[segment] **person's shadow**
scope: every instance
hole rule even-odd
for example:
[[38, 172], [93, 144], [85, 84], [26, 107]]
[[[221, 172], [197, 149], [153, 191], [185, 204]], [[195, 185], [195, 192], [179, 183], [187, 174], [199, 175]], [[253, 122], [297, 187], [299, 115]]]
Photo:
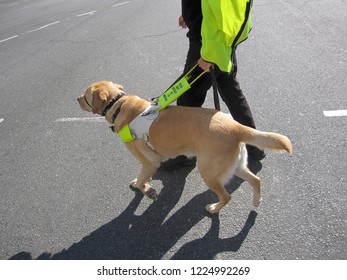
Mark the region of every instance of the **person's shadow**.
[[[241, 246], [255, 222], [257, 215], [255, 211], [251, 211], [241, 231], [235, 236], [223, 239], [219, 239], [219, 215], [209, 215], [203, 207], [213, 200], [214, 194], [209, 190], [197, 195], [171, 216], [166, 218], [179, 200], [182, 194], [186, 178], [192, 169], [186, 168], [169, 173], [158, 172], [155, 177], [162, 180], [164, 186], [157, 198], [139, 217], [134, 214], [144, 196], [137, 190], [133, 199], [126, 209], [116, 218], [93, 232], [78, 242], [56, 254], [45, 252], [35, 259], [58, 259], [65, 260], [74, 259], [85, 260], [110, 259], [121, 260], [128, 259], [132, 260], [137, 259], [162, 259], [177, 242], [183, 236], [200, 221], [207, 216], [211, 218], [211, 227], [204, 237], [189, 242], [184, 245], [173, 255], [172, 259], [212, 259], [217, 253], [228, 251], [237, 251]], [[243, 181], [235, 177], [227, 184], [227, 189], [231, 193], [237, 189]], [[19, 252], [9, 259], [33, 259], [30, 252]], [[260, 162], [250, 162], [249, 167], [256, 174], [262, 167]]]

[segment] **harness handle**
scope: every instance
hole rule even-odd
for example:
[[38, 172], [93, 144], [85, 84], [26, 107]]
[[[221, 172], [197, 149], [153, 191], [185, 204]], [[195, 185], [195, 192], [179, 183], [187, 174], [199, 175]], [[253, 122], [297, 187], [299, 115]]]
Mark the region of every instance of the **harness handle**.
[[213, 88], [214, 100], [215, 109], [220, 111], [220, 104], [218, 96], [218, 89], [214, 67], [212, 66], [208, 69], [203, 71], [198, 65], [197, 63], [186, 73], [184, 73], [160, 96], [151, 99], [153, 105], [157, 107], [157, 111], [165, 108], [169, 105], [175, 101], [183, 94], [202, 76], [209, 71], [211, 75], [212, 84]]
[[203, 71], [196, 63], [187, 73], [183, 73], [163, 94], [157, 97], [151, 99], [153, 105], [158, 105], [158, 109], [160, 110], [165, 108], [175, 101], [183, 94], [190, 89], [193, 84], [203, 75], [210, 70]]

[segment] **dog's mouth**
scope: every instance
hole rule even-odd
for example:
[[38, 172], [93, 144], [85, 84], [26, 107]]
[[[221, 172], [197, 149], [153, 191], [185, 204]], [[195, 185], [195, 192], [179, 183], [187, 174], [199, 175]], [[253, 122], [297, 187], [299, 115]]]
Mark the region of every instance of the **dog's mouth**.
[[84, 98], [85, 103], [89, 106], [90, 110], [91, 111], [92, 111], [92, 107], [90, 103], [88, 101], [85, 95], [83, 96]]
[[90, 103], [87, 99], [85, 95], [78, 97], [77, 100], [82, 110], [89, 112], [92, 112], [92, 107]]

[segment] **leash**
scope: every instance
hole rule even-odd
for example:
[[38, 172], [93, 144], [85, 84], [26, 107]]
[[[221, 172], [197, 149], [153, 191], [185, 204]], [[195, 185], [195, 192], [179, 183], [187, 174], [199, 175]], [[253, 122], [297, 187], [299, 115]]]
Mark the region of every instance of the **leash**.
[[211, 78], [212, 82], [213, 91], [214, 101], [215, 109], [219, 111], [220, 111], [220, 105], [218, 93], [218, 87], [215, 73], [213, 65], [210, 69]]

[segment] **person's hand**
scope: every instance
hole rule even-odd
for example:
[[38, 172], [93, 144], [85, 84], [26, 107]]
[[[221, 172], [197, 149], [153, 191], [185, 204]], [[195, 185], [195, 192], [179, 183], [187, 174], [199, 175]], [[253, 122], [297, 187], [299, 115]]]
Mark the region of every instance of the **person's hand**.
[[179, 18], [178, 22], [180, 27], [184, 29], [188, 28], [187, 27], [184, 20], [182, 14]]
[[198, 63], [199, 67], [203, 69], [204, 71], [209, 70], [212, 66], [213, 68], [213, 64], [205, 61], [201, 58], [198, 61]]

